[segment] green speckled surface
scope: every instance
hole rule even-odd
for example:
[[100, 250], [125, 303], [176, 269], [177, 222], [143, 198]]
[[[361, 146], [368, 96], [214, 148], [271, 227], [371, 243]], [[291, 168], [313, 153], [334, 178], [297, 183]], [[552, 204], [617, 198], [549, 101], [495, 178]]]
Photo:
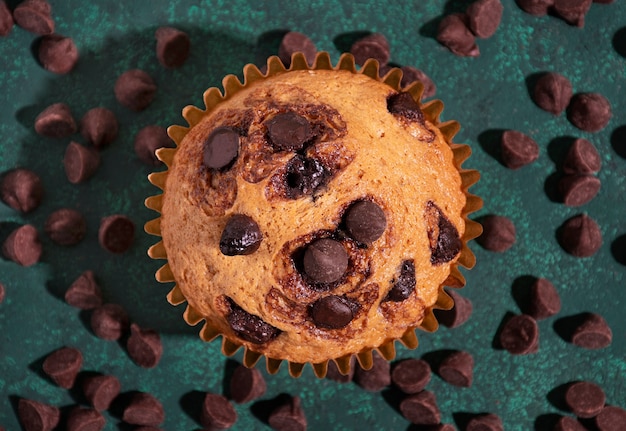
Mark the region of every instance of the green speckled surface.
[[[44, 253], [40, 264], [27, 269], [0, 259], [0, 280], [6, 287], [6, 299], [0, 306], [0, 425], [11, 431], [20, 429], [15, 412], [17, 397], [28, 397], [67, 409], [81, 400], [80, 390], [66, 391], [52, 384], [40, 371], [42, 358], [63, 345], [76, 346], [84, 352], [84, 370], [118, 375], [124, 391], [149, 391], [163, 402], [166, 412], [165, 430], [198, 430], [199, 403], [204, 391], [223, 392], [227, 362], [219, 353], [219, 343], [206, 344], [181, 320], [182, 307], [174, 308], [164, 298], [170, 287], [154, 281], [153, 272], [160, 266], [145, 255], [154, 239], [140, 231], [132, 249], [121, 257], [108, 254], [97, 245], [97, 226], [102, 215], [127, 213], [139, 226], [156, 215], [143, 207], [143, 199], [156, 191], [145, 179], [150, 170], [138, 161], [132, 147], [134, 134], [146, 124], [182, 124], [181, 107], [200, 103], [205, 88], [220, 85], [224, 74], [241, 72], [243, 65], [277, 52], [271, 35], [286, 29], [304, 32], [336, 61], [340, 55], [339, 36], [362, 30], [383, 32], [391, 42], [393, 63], [420, 67], [437, 83], [437, 96], [447, 105], [442, 118], [459, 120], [463, 127], [455, 141], [471, 144], [475, 155], [464, 166], [481, 170], [483, 179], [471, 190], [485, 199], [485, 208], [476, 216], [493, 213], [509, 216], [517, 227], [518, 241], [507, 253], [495, 254], [473, 245], [479, 263], [467, 276], [468, 286], [461, 292], [473, 301], [475, 311], [468, 323], [454, 330], [442, 328], [434, 334], [420, 334], [420, 346], [415, 352], [398, 347], [398, 357], [421, 357], [445, 349], [465, 349], [475, 357], [475, 380], [471, 388], [455, 388], [434, 375], [427, 388], [436, 394], [443, 422], [455, 423], [460, 430], [470, 415], [489, 411], [501, 416], [507, 430], [546, 430], [556, 415], [567, 415], [558, 401], [559, 387], [573, 380], [590, 380], [603, 386], [609, 403], [626, 407], [625, 267], [612, 254], [616, 240], [626, 234], [625, 200], [626, 154], [623, 127], [626, 123], [626, 59], [619, 54], [625, 46], [626, 2], [618, 0], [612, 5], [593, 4], [582, 30], [553, 17], [536, 18], [522, 12], [512, 0], [505, 0], [502, 24], [493, 38], [478, 41], [482, 55], [476, 59], [455, 57], [432, 38], [441, 14], [465, 9], [469, 1], [387, 2], [298, 1], [284, 2], [184, 0], [146, 2], [52, 0], [57, 32], [74, 38], [82, 57], [72, 74], [58, 77], [41, 69], [30, 52], [35, 36], [16, 27], [0, 44], [0, 173], [21, 165], [41, 175], [47, 192], [42, 207], [24, 217], [0, 203], [0, 232], [4, 236], [17, 223], [33, 223], [41, 232], [48, 213], [64, 205], [83, 211], [88, 221], [88, 237], [76, 247], [60, 248], [43, 235]], [[308, 367], [300, 379], [291, 379], [284, 366], [276, 376], [268, 376], [265, 401], [285, 392], [302, 397], [310, 430], [416, 430], [398, 413], [396, 392], [369, 393], [354, 385], [316, 379]], [[102, 153], [102, 166], [90, 182], [77, 186], [67, 183], [61, 162], [68, 140], [43, 139], [35, 134], [32, 120], [45, 106], [58, 101], [67, 102], [77, 119], [90, 108], [103, 105], [115, 111], [120, 121], [120, 137]], [[89, 331], [88, 315], [65, 304], [61, 297], [69, 284], [85, 269], [94, 269], [107, 301], [122, 303], [135, 323], [161, 331], [164, 347], [163, 359], [156, 369], [141, 369], [127, 356], [123, 345], [98, 339]], [[559, 315], [539, 322], [540, 346], [538, 354], [517, 357], [492, 347], [495, 334], [506, 313], [520, 313], [514, 293], [528, 275], [549, 278], [559, 290], [563, 304]], [[575, 92], [598, 91], [609, 97], [615, 115], [605, 129], [592, 135], [575, 129], [563, 115], [555, 117], [537, 108], [528, 96], [527, 78], [546, 69], [557, 71], [571, 79]], [[602, 154], [601, 191], [591, 203], [572, 209], [550, 199], [546, 193], [568, 141], [563, 137], [584, 137], [592, 141]], [[602, 313], [613, 330], [613, 345], [597, 352], [580, 349], [563, 340], [555, 330], [560, 319], [588, 311]], [[581, 260], [563, 252], [556, 239], [555, 230], [568, 218], [583, 211], [599, 222], [605, 243], [595, 256]], [[160, 86], [154, 103], [143, 113], [130, 113], [116, 102], [112, 89], [117, 76], [129, 68], [144, 68]], [[501, 129], [516, 129], [533, 136], [542, 148], [537, 162], [517, 171], [506, 170], [493, 156], [494, 138]], [[183, 69], [164, 70], [154, 56], [154, 30], [165, 23], [186, 30], [192, 38], [192, 55]], [[265, 404], [236, 406], [239, 418], [234, 430], [270, 429], [257, 417]], [[107, 414], [107, 430], [127, 430], [117, 414]]]

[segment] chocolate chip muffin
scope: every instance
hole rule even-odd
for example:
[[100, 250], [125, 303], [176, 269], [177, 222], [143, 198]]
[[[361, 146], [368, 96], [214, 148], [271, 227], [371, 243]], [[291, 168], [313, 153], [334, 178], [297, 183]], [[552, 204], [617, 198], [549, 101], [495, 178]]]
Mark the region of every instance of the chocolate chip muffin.
[[320, 53], [311, 67], [302, 54], [295, 54], [287, 71], [277, 57], [270, 58], [265, 76], [254, 65], [245, 66], [243, 85], [233, 75], [224, 78], [224, 94], [214, 87], [204, 92], [205, 110], [187, 106], [182, 113], [190, 127], [173, 126], [167, 131], [178, 147], [158, 150], [158, 156], [169, 168], [149, 177], [164, 193], [147, 199], [146, 206], [160, 212], [160, 217], [146, 224], [146, 231], [163, 238], [148, 251], [152, 258], [168, 259], [157, 273], [158, 281], [176, 283], [168, 298], [174, 304], [189, 303], [183, 317], [190, 324], [206, 321], [200, 337], [208, 341], [222, 335], [225, 355], [245, 346], [244, 362], [250, 367], [265, 355], [269, 372], [276, 372], [282, 360], [288, 361], [291, 375], [299, 375], [305, 363], [311, 363], [317, 376], [324, 376], [328, 361], [333, 359], [344, 373], [349, 369], [350, 357], [356, 355], [363, 367], [370, 368], [374, 348], [389, 360], [395, 356], [395, 339], [412, 348], [417, 347], [416, 328], [434, 330], [437, 326], [432, 309], [451, 307], [452, 301], [442, 290], [443, 285], [461, 287], [465, 282], [457, 266], [473, 267], [474, 257], [465, 243], [480, 234], [480, 226], [466, 217], [481, 206], [481, 200], [466, 191], [478, 178], [478, 172], [461, 169], [461, 163], [470, 155], [469, 147], [451, 143], [459, 123], [438, 121], [443, 105], [437, 100], [424, 105], [419, 102], [422, 88], [419, 82], [400, 89], [401, 73], [397, 68], [379, 79], [377, 62], [369, 61], [357, 72], [352, 55], [344, 55], [334, 68], [327, 53]]

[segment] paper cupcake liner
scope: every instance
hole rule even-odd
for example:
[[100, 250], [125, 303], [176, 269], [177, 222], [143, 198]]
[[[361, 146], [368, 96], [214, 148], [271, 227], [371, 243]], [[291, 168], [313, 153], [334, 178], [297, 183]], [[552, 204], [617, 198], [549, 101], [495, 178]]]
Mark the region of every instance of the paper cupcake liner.
[[[205, 109], [187, 105], [181, 113], [189, 126], [172, 125], [168, 129], [168, 134], [176, 144], [176, 148], [162, 148], [157, 151], [157, 156], [169, 169], [179, 146], [186, 134], [218, 105], [254, 82], [295, 70], [345, 70], [357, 74], [362, 74], [386, 84], [396, 90], [409, 92], [420, 106], [426, 118], [439, 129], [453, 152], [455, 165], [460, 174], [463, 192], [466, 196], [466, 204], [462, 213], [465, 225], [460, 254], [456, 262], [451, 265], [449, 277], [439, 286], [437, 302], [427, 310], [421, 324], [407, 329], [401, 337], [387, 341], [381, 345], [333, 359], [341, 373], [349, 374], [352, 361], [350, 357], [355, 356], [360, 366], [366, 370], [372, 367], [374, 349], [386, 360], [393, 360], [396, 354], [395, 345], [396, 340], [409, 349], [414, 349], [418, 346], [417, 329], [432, 332], [439, 327], [433, 311], [437, 309], [451, 309], [454, 300], [443, 291], [444, 286], [459, 288], [465, 285], [465, 280], [458, 266], [470, 269], [475, 265], [475, 256], [467, 245], [468, 241], [477, 237], [482, 233], [482, 226], [467, 217], [482, 207], [482, 200], [467, 190], [480, 179], [479, 171], [463, 169], [462, 164], [472, 154], [469, 145], [453, 143], [452, 139], [460, 129], [460, 124], [455, 121], [441, 122], [440, 115], [445, 105], [437, 99], [421, 104], [422, 84], [418, 80], [405, 87], [401, 87], [402, 71], [395, 67], [382, 77], [379, 76], [379, 63], [373, 59], [368, 59], [358, 71], [353, 56], [344, 53], [334, 67], [328, 53], [320, 51], [310, 67], [303, 53], [294, 53], [289, 69], [285, 67], [278, 56], [273, 56], [267, 59], [267, 73], [262, 73], [253, 63], [243, 67], [243, 83], [234, 75], [228, 75], [222, 80], [223, 93], [216, 87], [209, 88], [203, 95]], [[194, 326], [205, 320], [205, 324], [199, 334], [201, 339], [208, 342], [222, 336], [221, 352], [227, 356], [231, 356], [244, 346], [243, 362], [246, 367], [253, 367], [265, 355], [267, 371], [271, 374], [277, 373], [283, 361], [287, 362], [289, 374], [293, 377], [300, 376], [306, 364], [273, 358], [252, 350], [227, 336], [207, 322], [203, 316], [188, 304], [182, 318], [190, 325]], [[157, 281], [164, 283], [177, 282], [167, 262], [155, 274]], [[163, 242], [159, 241], [148, 249], [148, 255], [153, 259], [168, 259]], [[187, 301], [180, 288], [176, 284], [166, 297], [172, 305], [179, 305]], [[153, 185], [164, 191], [168, 171], [151, 173], [148, 178]], [[162, 193], [146, 198], [145, 206], [159, 213], [162, 208]], [[149, 235], [161, 236], [160, 217], [145, 223], [145, 230]], [[318, 363], [310, 363], [316, 376], [322, 378], [327, 374], [328, 360]]]

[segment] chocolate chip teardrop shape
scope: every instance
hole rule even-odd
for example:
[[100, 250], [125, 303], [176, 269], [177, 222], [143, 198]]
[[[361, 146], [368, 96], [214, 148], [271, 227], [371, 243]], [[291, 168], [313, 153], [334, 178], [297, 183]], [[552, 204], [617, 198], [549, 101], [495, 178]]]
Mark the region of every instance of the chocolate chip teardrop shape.
[[331, 283], [340, 279], [346, 271], [348, 266], [348, 255], [346, 249], [340, 242], [327, 238], [316, 240], [308, 245], [304, 253], [303, 262], [304, 270], [307, 276], [317, 283]]
[[318, 300], [311, 306], [311, 316], [316, 326], [321, 328], [330, 329], [339, 329], [348, 325], [354, 317], [353, 304], [347, 299], [341, 296], [331, 295]]
[[236, 131], [229, 127], [219, 127], [212, 132], [208, 137], [204, 145], [203, 152], [203, 162], [206, 167], [213, 169], [221, 169], [229, 167], [238, 156], [239, 144], [239, 136]]
[[410, 120], [422, 123], [424, 122], [424, 116], [418, 104], [408, 92], [402, 92], [392, 95], [387, 98], [387, 108], [390, 113], [398, 115]]
[[355, 240], [366, 244], [370, 244], [377, 240], [384, 232], [386, 228], [386, 217], [384, 212], [376, 203], [369, 201], [358, 201], [349, 207], [344, 217], [344, 222], [349, 235]]
[[461, 240], [457, 229], [436, 205], [432, 201], [428, 201], [424, 215], [427, 225], [427, 231], [431, 252], [431, 264], [436, 265], [442, 264], [453, 260], [459, 253], [461, 249]]
[[233, 301], [229, 299], [230, 308], [230, 312], [226, 317], [229, 325], [238, 336], [245, 340], [255, 344], [262, 344], [270, 341], [277, 337], [282, 332], [278, 329], [264, 321], [259, 317], [244, 310]]
[[386, 296], [385, 301], [390, 301], [399, 302], [403, 301], [409, 297], [415, 289], [416, 285], [415, 269], [414, 260], [404, 260], [401, 266], [399, 276], [395, 280], [391, 289]]
[[297, 151], [303, 149], [306, 143], [313, 137], [313, 133], [309, 121], [304, 117], [293, 112], [286, 112], [278, 114], [266, 122], [268, 137], [273, 146], [279, 150]]
[[229, 218], [223, 231], [220, 240], [219, 246], [222, 253], [227, 256], [243, 255], [247, 255], [255, 252], [259, 247], [263, 238], [258, 224], [249, 216], [242, 214], [235, 214]]

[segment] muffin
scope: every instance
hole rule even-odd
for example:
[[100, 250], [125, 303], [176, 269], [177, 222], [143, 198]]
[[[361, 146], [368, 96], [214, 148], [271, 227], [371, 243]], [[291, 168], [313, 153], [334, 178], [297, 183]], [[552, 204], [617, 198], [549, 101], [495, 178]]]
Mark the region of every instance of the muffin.
[[469, 147], [450, 142], [460, 127], [456, 121], [439, 122], [442, 102], [419, 103], [423, 86], [418, 81], [400, 89], [402, 73], [396, 68], [380, 78], [377, 61], [369, 60], [357, 72], [352, 55], [344, 54], [334, 67], [327, 53], [319, 53], [312, 67], [298, 52], [287, 70], [276, 56], [269, 58], [265, 75], [254, 65], [245, 66], [243, 84], [232, 74], [223, 79], [224, 95], [215, 87], [204, 92], [205, 110], [190, 106], [182, 110], [189, 127], [172, 126], [167, 130], [177, 147], [159, 149], [157, 155], [168, 170], [151, 174], [148, 180], [164, 192], [146, 199], [146, 205], [161, 215], [145, 225], [147, 232], [163, 238], [148, 251], [151, 258], [168, 260], [155, 274], [160, 282], [176, 282], [167, 299], [174, 305], [188, 302], [183, 317], [191, 326], [205, 320], [199, 337], [208, 342], [222, 335], [222, 353], [231, 355], [244, 346], [244, 364], [251, 367], [264, 355], [269, 373], [275, 373], [283, 360], [288, 362], [291, 375], [299, 376], [305, 364], [311, 364], [317, 377], [324, 376], [330, 359], [346, 374], [349, 370], [351, 357], [355, 354], [362, 368], [371, 368], [373, 349], [389, 360], [395, 356], [395, 340], [410, 348], [417, 347], [416, 327], [430, 332], [438, 328], [432, 309], [450, 309], [452, 301], [442, 286], [461, 287], [466, 283], [457, 265], [471, 268], [476, 261], [466, 242], [480, 234], [481, 226], [467, 217], [481, 206], [481, 200], [466, 190], [480, 178], [478, 172], [460, 168], [470, 153]]

